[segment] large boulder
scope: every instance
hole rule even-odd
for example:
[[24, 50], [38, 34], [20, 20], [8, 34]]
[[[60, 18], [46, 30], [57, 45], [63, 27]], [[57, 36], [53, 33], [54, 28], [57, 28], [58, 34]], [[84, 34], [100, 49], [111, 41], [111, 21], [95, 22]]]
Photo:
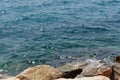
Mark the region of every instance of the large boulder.
[[77, 78], [84, 77], [96, 76], [100, 75], [105, 76], [109, 78], [111, 78], [112, 70], [111, 66], [110, 65], [98, 60], [98, 61], [93, 62], [86, 66], [83, 70], [81, 74], [77, 76]]
[[63, 72], [63, 77], [66, 78], [74, 78], [79, 74], [81, 73], [84, 66], [88, 65], [88, 63], [84, 61], [85, 62], [81, 61], [80, 62], [76, 62], [68, 63], [62, 66], [57, 68], [59, 70]]
[[60, 71], [59, 70], [47, 65], [38, 65], [40, 66], [31, 67], [25, 70], [21, 73], [16, 76], [17, 79], [20, 80], [51, 80], [59, 78], [62, 76], [62, 72]]
[[61, 78], [56, 80], [110, 80], [110, 79], [104, 76], [96, 76], [94, 77], [87, 77], [79, 78], [71, 79], [67, 79]]

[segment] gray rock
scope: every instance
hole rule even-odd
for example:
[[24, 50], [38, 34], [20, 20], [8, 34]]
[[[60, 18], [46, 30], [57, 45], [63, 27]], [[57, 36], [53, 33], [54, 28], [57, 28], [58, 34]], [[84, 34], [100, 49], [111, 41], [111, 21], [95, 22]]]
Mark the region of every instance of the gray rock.
[[5, 74], [0, 74], [0, 79], [3, 79], [11, 77], [11, 75]]
[[105, 76], [111, 78], [112, 71], [112, 67], [108, 64], [107, 63], [103, 63], [103, 62], [98, 60], [98, 61], [93, 62], [86, 66], [83, 70], [81, 74], [77, 76], [77, 78], [84, 77], [88, 77], [100, 75]]
[[116, 62], [113, 66], [113, 71], [114, 77], [113, 75], [114, 79], [115, 80], [120, 80], [120, 63], [118, 63]]
[[80, 61], [82, 62], [76, 62], [68, 63], [63, 66], [56, 68], [59, 70], [63, 72], [63, 77], [66, 78], [74, 78], [79, 74], [81, 73], [83, 68], [87, 65], [89, 64], [86, 62]]

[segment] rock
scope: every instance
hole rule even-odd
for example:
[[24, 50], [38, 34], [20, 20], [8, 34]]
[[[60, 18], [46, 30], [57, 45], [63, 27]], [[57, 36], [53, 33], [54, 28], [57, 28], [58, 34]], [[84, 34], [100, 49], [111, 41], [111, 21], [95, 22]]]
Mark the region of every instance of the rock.
[[3, 79], [11, 77], [10, 75], [6, 74], [0, 74], [0, 79]]
[[5, 70], [0, 70], [0, 79], [3, 79], [8, 78], [13, 76], [9, 74], [7, 74], [9, 73]]
[[61, 78], [56, 80], [110, 80], [110, 79], [104, 76], [95, 76], [93, 77], [87, 77], [79, 78], [71, 79], [67, 79]]
[[107, 64], [100, 61], [95, 61], [97, 62], [93, 62], [86, 66], [83, 70], [81, 74], [82, 75], [78, 75], [77, 78], [84, 77], [96, 76], [100, 75], [105, 76], [109, 78], [111, 78], [112, 70], [111, 66]]
[[81, 70], [85, 65], [89, 64], [85, 61], [79, 61], [81, 62], [76, 62], [68, 63], [62, 66], [57, 68], [58, 69], [63, 72], [65, 72], [75, 70], [80, 68]]
[[81, 62], [83, 61], [79, 62], [76, 62], [68, 63], [63, 66], [56, 68], [63, 72], [63, 77], [66, 78], [74, 78], [79, 74], [81, 73], [84, 66], [88, 64], [87, 62]]
[[47, 65], [38, 65], [40, 66], [31, 67], [23, 71], [23, 72], [16, 76], [17, 79], [20, 80], [51, 80], [59, 78], [62, 76], [62, 72], [57, 69], [54, 68]]
[[120, 80], [120, 56], [117, 56], [115, 60], [115, 63], [113, 65], [113, 79], [116, 80]]
[[81, 70], [83, 69], [77, 69], [75, 70], [64, 72], [62, 77], [65, 78], [74, 78], [83, 71]]
[[116, 62], [120, 63], [120, 56], [117, 56], [115, 62]]
[[4, 79], [0, 79], [1, 80], [20, 80], [15, 77], [9, 77], [11, 78]]
[[116, 62], [113, 66], [113, 73], [114, 77], [113, 75], [114, 79], [115, 80], [120, 80], [120, 63], [118, 63]]

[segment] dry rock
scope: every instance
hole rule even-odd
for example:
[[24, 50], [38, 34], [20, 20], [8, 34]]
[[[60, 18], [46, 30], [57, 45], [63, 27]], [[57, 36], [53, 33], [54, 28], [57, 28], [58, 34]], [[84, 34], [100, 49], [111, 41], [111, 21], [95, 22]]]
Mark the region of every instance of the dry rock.
[[18, 78], [14, 77], [9, 77], [11, 78], [1, 79], [0, 80], [20, 80]]
[[115, 62], [113, 66], [113, 76], [114, 80], [120, 80], [120, 56], [117, 56]]
[[81, 62], [76, 62], [68, 63], [63, 66], [56, 68], [63, 72], [63, 77], [66, 78], [75, 78], [77, 75], [81, 73], [84, 66], [89, 65], [87, 64], [89, 63], [85, 62], [79, 61]]
[[110, 79], [104, 76], [95, 76], [93, 77], [85, 77], [81, 78], [69, 79], [61, 78], [56, 80], [110, 80]]
[[20, 80], [51, 80], [59, 78], [62, 76], [62, 72], [61, 72], [58, 70], [50, 66], [46, 65], [38, 65], [40, 66], [31, 67], [23, 71], [23, 72], [16, 76], [17, 79]]
[[10, 75], [6, 74], [0, 74], [0, 79], [3, 79], [11, 77]]
[[111, 78], [112, 70], [111, 66], [107, 64], [100, 61], [95, 61], [97, 62], [93, 62], [86, 66], [83, 70], [81, 74], [82, 75], [78, 75], [77, 78], [81, 77], [85, 77], [96, 76], [100, 75], [105, 76], [109, 78]]

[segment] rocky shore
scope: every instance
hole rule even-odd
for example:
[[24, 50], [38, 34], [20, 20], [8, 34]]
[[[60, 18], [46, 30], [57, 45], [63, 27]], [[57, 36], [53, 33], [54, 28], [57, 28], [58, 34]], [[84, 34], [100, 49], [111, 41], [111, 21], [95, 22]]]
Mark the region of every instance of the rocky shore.
[[112, 63], [108, 63], [101, 60], [90, 60], [75, 62], [68, 63], [62, 66], [55, 68], [48, 65], [40, 65], [32, 67], [29, 68], [25, 70], [19, 74], [13, 77], [8, 75], [2, 74], [0, 74], [0, 80], [120, 80], [120, 56], [117, 56], [115, 61]]

